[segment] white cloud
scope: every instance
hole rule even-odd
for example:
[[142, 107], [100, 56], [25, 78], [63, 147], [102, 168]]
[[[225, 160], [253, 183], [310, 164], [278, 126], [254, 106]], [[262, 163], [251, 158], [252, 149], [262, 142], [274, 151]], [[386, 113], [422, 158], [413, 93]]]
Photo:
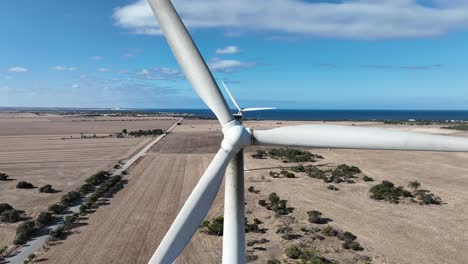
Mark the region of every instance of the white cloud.
[[[174, 0], [174, 4], [188, 26], [192, 28], [225, 28], [229, 30], [237, 29], [284, 33], [302, 34], [314, 36], [361, 39], [404, 38], [437, 36], [455, 30], [468, 27], [468, 1], [464, 0], [449, 1], [445, 0], [432, 0], [424, 2], [417, 0], [349, 0], [338, 3], [313, 3], [296, 0], [201, 0], [196, 2], [189, 0]], [[140, 0], [126, 6], [116, 8], [113, 15], [116, 25], [138, 34], [155, 35], [162, 33], [146, 0]]]
[[223, 48], [219, 48], [216, 50], [216, 54], [237, 54], [241, 52], [240, 48], [236, 46], [228, 46]]
[[208, 65], [212, 71], [219, 72], [223, 72], [228, 73], [233, 72], [240, 69], [251, 68], [256, 66], [256, 62], [243, 62], [235, 60], [223, 60], [216, 58], [215, 57]]
[[74, 84], [70, 87], [74, 88], [78, 88], [81, 87], [77, 84]]
[[107, 68], [98, 68], [97, 71], [100, 72], [110, 72], [111, 70]]
[[94, 57], [90, 57], [90, 60], [96, 61], [100, 61], [104, 59], [103, 57], [99, 56], [92, 56]]
[[141, 70], [136, 73], [137, 78], [142, 78], [148, 80], [179, 80], [184, 78], [184, 75], [178, 70], [165, 67], [159, 67], [161, 68], [143, 69]]
[[78, 69], [76, 67], [60, 66], [55, 66], [50, 68], [51, 70], [60, 71], [74, 71]]
[[7, 70], [10, 72], [28, 72], [28, 69], [23, 67], [21, 67], [15, 66], [17, 67], [12, 67]]

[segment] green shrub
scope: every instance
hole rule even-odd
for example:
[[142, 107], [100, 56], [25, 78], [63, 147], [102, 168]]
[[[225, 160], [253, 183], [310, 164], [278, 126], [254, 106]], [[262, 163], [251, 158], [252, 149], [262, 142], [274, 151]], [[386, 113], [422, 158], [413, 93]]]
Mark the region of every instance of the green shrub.
[[324, 227], [321, 231], [322, 234], [328, 236], [336, 236], [338, 233], [338, 231], [332, 228], [332, 227], [328, 225]]
[[299, 259], [301, 256], [302, 252], [301, 248], [297, 245], [292, 245], [287, 248], [285, 252], [286, 256], [292, 259]]
[[267, 261], [267, 264], [281, 264], [281, 261], [280, 261], [276, 259], [271, 259]]
[[371, 182], [375, 180], [373, 178], [366, 175], [364, 177], [363, 175], [363, 180], [367, 182]]
[[256, 154], [250, 155], [253, 157], [251, 158], [257, 159], [261, 159], [266, 158], [264, 157], [268, 154], [263, 150], [258, 150], [257, 149]]
[[83, 185], [82, 185], [79, 190], [79, 191], [81, 195], [85, 195], [93, 191], [94, 191], [94, 186], [92, 184], [87, 183]]
[[0, 214], [0, 222], [7, 223], [15, 223], [20, 220], [20, 212], [14, 209], [6, 211]]
[[34, 188], [34, 185], [30, 183], [25, 181], [20, 181], [22, 182], [17, 183], [16, 188], [21, 189], [30, 189]]
[[416, 190], [421, 186], [420, 182], [416, 181], [411, 181], [410, 183], [409, 181], [408, 187], [412, 189]]
[[17, 227], [16, 232], [16, 236], [14, 240], [14, 244], [16, 245], [20, 245], [26, 243], [31, 236], [32, 236], [36, 229], [35, 228], [35, 223], [32, 221], [27, 221], [23, 223], [22, 223]]
[[110, 173], [105, 171], [101, 171], [93, 175], [86, 180], [86, 183], [96, 186], [100, 185], [103, 182], [108, 179], [108, 176], [110, 176]]
[[48, 207], [48, 211], [53, 213], [55, 214], [59, 214], [65, 210], [65, 207], [61, 204], [57, 204], [59, 203], [55, 204], [54, 204]]
[[413, 197], [413, 196], [409, 191], [402, 189], [404, 188], [400, 186], [395, 188], [394, 184], [388, 181], [382, 181], [382, 183], [372, 187], [370, 190], [371, 196], [372, 199], [379, 200], [383, 200], [388, 201], [394, 203], [399, 203], [400, 196], [401, 197]]
[[66, 232], [64, 226], [60, 226], [52, 231], [51, 229], [49, 233], [50, 239], [54, 240], [58, 240], [65, 239], [66, 237]]
[[9, 177], [10, 176], [5, 173], [0, 173], [0, 181], [4, 181], [8, 180]]
[[6, 246], [0, 246], [0, 255], [1, 257], [3, 253], [5, 253], [8, 247]]
[[75, 191], [72, 191], [66, 194], [67, 195], [62, 196], [61, 201], [62, 205], [66, 206], [70, 206], [74, 204], [81, 198], [81, 194]]
[[66, 217], [65, 215], [64, 221], [64, 225], [66, 226], [70, 226], [78, 220], [78, 217], [74, 215], [67, 215]]
[[275, 159], [280, 159], [284, 161], [285, 162], [313, 162], [317, 160], [315, 159], [319, 159], [323, 158], [322, 156], [313, 154], [307, 151], [298, 150], [296, 149], [285, 148], [281, 148], [279, 149], [273, 149], [268, 152], [269, 156]]
[[7, 211], [13, 210], [14, 208], [10, 205], [6, 203], [1, 203], [0, 206], [0, 214]]
[[318, 211], [314, 210], [312, 211], [308, 211], [307, 213], [309, 217], [308, 216], [308, 221], [312, 223], [319, 224], [322, 222], [321, 215], [322, 217], [322, 213]]
[[45, 185], [39, 188], [39, 192], [44, 193], [51, 193], [55, 192], [55, 191], [50, 184], [46, 184], [48, 185]]
[[273, 204], [275, 204], [279, 202], [280, 201], [280, 197], [275, 193], [274, 192], [270, 194], [269, 197], [269, 201]]
[[201, 231], [203, 231], [210, 235], [221, 236], [223, 235], [223, 232], [224, 220], [223, 216], [219, 216], [215, 218], [210, 222], [211, 221], [207, 220], [203, 221], [200, 227], [200, 228], [204, 229]]
[[327, 189], [335, 191], [338, 191], [339, 190], [336, 186], [332, 185], [328, 185], [327, 188]]
[[53, 221], [53, 217], [52, 217], [51, 213], [47, 212], [41, 212], [36, 220], [38, 227], [43, 227], [47, 226]]
[[296, 178], [295, 174], [287, 171], [286, 170], [282, 170], [280, 173], [281, 175], [287, 178]]
[[259, 200], [258, 203], [260, 206], [265, 207], [267, 204], [265, 200]]
[[308, 166], [306, 170], [308, 176], [312, 178], [318, 179], [322, 179], [326, 178], [326, 172], [317, 167], [313, 166]]

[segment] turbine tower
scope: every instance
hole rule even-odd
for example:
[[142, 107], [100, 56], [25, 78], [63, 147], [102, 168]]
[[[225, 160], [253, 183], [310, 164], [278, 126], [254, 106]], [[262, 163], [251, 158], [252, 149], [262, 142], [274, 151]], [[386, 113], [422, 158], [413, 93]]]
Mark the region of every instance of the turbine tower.
[[170, 0], [148, 0], [172, 51], [190, 83], [205, 103], [213, 112], [221, 124], [224, 137], [219, 150], [187, 200], [149, 262], [151, 264], [168, 264], [173, 263], [191, 239], [208, 212], [216, 196], [226, 171], [225, 192], [223, 251], [223, 264], [245, 264], [244, 193], [243, 149], [248, 146], [255, 145], [269, 145], [329, 148], [440, 151], [462, 152], [468, 150], [468, 139], [456, 137], [389, 131], [382, 129], [329, 125], [310, 125], [290, 126], [268, 130], [254, 130], [244, 127], [241, 120], [233, 116], [214, 78]]

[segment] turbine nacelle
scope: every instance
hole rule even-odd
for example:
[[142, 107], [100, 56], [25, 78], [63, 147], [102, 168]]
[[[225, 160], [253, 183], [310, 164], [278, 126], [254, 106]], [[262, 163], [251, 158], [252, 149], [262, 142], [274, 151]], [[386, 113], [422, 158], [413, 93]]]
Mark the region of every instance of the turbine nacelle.
[[252, 130], [249, 128], [245, 128], [239, 120], [234, 120], [224, 126], [222, 130], [223, 130], [224, 138], [221, 144], [221, 148], [229, 152], [237, 153], [238, 152], [245, 147], [249, 146], [253, 144]]

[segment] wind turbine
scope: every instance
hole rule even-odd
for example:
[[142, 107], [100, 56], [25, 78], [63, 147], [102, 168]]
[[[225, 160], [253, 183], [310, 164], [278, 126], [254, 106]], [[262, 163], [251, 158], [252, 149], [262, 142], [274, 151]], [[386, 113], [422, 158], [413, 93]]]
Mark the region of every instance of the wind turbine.
[[201, 98], [214, 113], [222, 126], [224, 137], [221, 146], [179, 213], [149, 262], [151, 264], [168, 264], [173, 263], [191, 239], [208, 212], [216, 196], [226, 171], [225, 192], [223, 252], [223, 264], [236, 264], [245, 263], [245, 250], [243, 164], [243, 149], [248, 146], [255, 145], [270, 145], [331, 148], [372, 149], [397, 150], [447, 151], [457, 152], [468, 151], [468, 139], [444, 136], [392, 131], [381, 129], [331, 125], [310, 125], [290, 126], [268, 130], [253, 130], [243, 126], [241, 118], [236, 119], [232, 114], [215, 80], [170, 0], [148, 0], [150, 5], [158, 20], [161, 28], [177, 60], [191, 84]]
[[261, 111], [268, 110], [272, 110], [277, 109], [272, 107], [253, 108], [241, 108], [233, 96], [228, 88], [224, 82], [223, 80], [222, 83], [222, 84], [224, 87], [231, 100], [235, 106], [238, 110], [238, 114], [236, 115], [242, 116], [244, 111], [245, 112]]

